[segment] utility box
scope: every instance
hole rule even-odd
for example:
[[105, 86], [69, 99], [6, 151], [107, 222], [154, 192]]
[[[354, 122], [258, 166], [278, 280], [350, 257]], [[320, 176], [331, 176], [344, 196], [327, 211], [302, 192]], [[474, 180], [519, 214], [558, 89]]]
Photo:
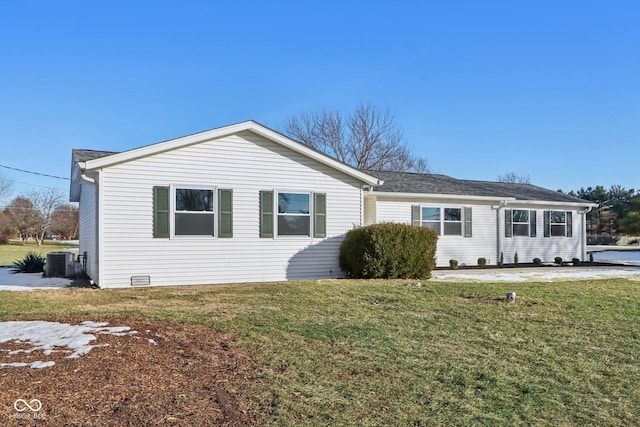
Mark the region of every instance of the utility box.
[[75, 255], [71, 252], [51, 252], [47, 253], [46, 262], [46, 267], [45, 272], [47, 277], [70, 277], [75, 275]]

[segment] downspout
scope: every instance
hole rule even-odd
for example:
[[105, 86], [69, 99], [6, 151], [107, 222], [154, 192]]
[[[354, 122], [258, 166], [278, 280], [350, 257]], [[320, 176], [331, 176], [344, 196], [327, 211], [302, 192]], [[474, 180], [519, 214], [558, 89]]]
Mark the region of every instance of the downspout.
[[362, 185], [360, 187], [360, 226], [364, 226], [365, 216], [365, 200], [364, 195], [369, 189], [369, 187]]
[[586, 215], [594, 208], [591, 206], [589, 206], [579, 212], [582, 214], [581, 223], [581, 232], [582, 236], [581, 241], [582, 251], [582, 259], [586, 261], [587, 257], [587, 240], [586, 219]]
[[501, 216], [502, 209], [509, 203], [505, 200], [503, 200], [498, 203], [496, 214], [497, 216], [496, 226], [497, 224], [497, 251], [495, 261], [496, 259], [496, 265], [499, 265], [500, 255], [502, 252], [502, 233], [501, 231], [504, 226], [505, 225], [501, 225], [501, 220], [502, 214]]

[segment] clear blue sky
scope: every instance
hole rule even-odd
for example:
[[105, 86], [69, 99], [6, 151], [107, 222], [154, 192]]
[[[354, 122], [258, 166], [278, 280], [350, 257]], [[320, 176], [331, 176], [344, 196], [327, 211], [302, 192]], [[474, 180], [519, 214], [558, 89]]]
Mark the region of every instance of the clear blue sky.
[[[279, 130], [287, 118], [304, 111], [336, 109], [348, 114], [360, 101], [391, 109], [416, 155], [426, 157], [433, 171], [460, 178], [492, 180], [509, 171], [529, 176], [534, 185], [567, 190], [599, 185], [640, 189], [640, 1], [388, 1], [235, 1], [0, 1], [0, 164], [68, 178], [73, 147], [121, 151], [249, 119]], [[0, 168], [0, 172], [16, 182], [14, 194], [49, 186], [68, 192], [68, 182]]]

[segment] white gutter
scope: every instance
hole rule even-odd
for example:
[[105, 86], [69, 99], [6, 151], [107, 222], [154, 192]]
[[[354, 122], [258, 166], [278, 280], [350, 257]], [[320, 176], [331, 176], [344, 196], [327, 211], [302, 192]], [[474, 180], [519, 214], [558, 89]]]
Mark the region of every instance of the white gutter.
[[504, 224], [501, 224], [502, 213], [502, 208], [506, 207], [512, 199], [508, 199], [500, 200], [498, 206], [495, 206], [496, 212], [496, 232], [497, 244], [496, 261], [496, 265], [499, 265], [500, 255], [502, 252], [502, 235], [504, 227]]
[[598, 206], [590, 203], [574, 202], [566, 202], [546, 201], [528, 200], [530, 201], [524, 200], [516, 200], [510, 203], [512, 205], [531, 205], [552, 206], [556, 206], [581, 207], [586, 208], [590, 207], [590, 208]]
[[82, 180], [86, 182], [91, 184], [95, 184], [95, 179], [88, 176], [84, 173], [82, 173], [80, 177]]
[[498, 202], [506, 200], [511, 201], [516, 201], [516, 198], [498, 198], [491, 196], [475, 196], [434, 193], [417, 193], [395, 192], [370, 191], [366, 195], [393, 198], [410, 198], [414, 199], [427, 198], [444, 199], [463, 200], [486, 201], [491, 201]]
[[586, 207], [578, 212], [578, 213], [582, 214], [581, 221], [581, 231], [582, 237], [581, 235], [582, 257], [583, 261], [587, 261], [587, 239], [586, 220], [586, 216], [596, 205]]
[[508, 205], [525, 205], [556, 206], [579, 207], [590, 208], [598, 206], [592, 203], [570, 202], [540, 201], [536, 200], [519, 200], [513, 197], [476, 196], [435, 193], [418, 193], [396, 192], [370, 191], [365, 195], [393, 198], [407, 198], [418, 199], [422, 198], [479, 201], [499, 202], [501, 207]]

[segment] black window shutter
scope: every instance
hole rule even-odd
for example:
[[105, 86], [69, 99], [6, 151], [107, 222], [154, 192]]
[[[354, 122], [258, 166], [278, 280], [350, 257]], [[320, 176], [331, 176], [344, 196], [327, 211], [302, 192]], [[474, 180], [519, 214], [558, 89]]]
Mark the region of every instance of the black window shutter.
[[326, 194], [322, 193], [314, 193], [314, 238], [322, 238], [326, 237]]
[[550, 215], [550, 211], [544, 211], [544, 237], [550, 237], [551, 233]]
[[411, 215], [411, 220], [413, 225], [419, 226], [421, 225], [420, 210], [420, 206], [418, 205], [412, 205], [411, 210], [412, 208]]
[[537, 228], [536, 230], [537, 225], [536, 212], [535, 210], [531, 210], [529, 215], [530, 219], [530, 237], [536, 237], [537, 235]]
[[472, 237], [472, 208], [470, 207], [465, 207], [464, 210], [464, 237]]
[[229, 189], [218, 189], [218, 202], [219, 210], [218, 221], [219, 219], [218, 228], [218, 234], [219, 238], [229, 238], [233, 237], [233, 191]]
[[566, 236], [568, 237], [572, 237], [572, 212], [566, 212]]
[[510, 209], [506, 209], [505, 212], [505, 237], [512, 237], [513, 233], [512, 218], [512, 210]]
[[169, 187], [153, 186], [153, 238], [169, 238]]
[[274, 220], [273, 191], [260, 191], [260, 238], [274, 238]]

